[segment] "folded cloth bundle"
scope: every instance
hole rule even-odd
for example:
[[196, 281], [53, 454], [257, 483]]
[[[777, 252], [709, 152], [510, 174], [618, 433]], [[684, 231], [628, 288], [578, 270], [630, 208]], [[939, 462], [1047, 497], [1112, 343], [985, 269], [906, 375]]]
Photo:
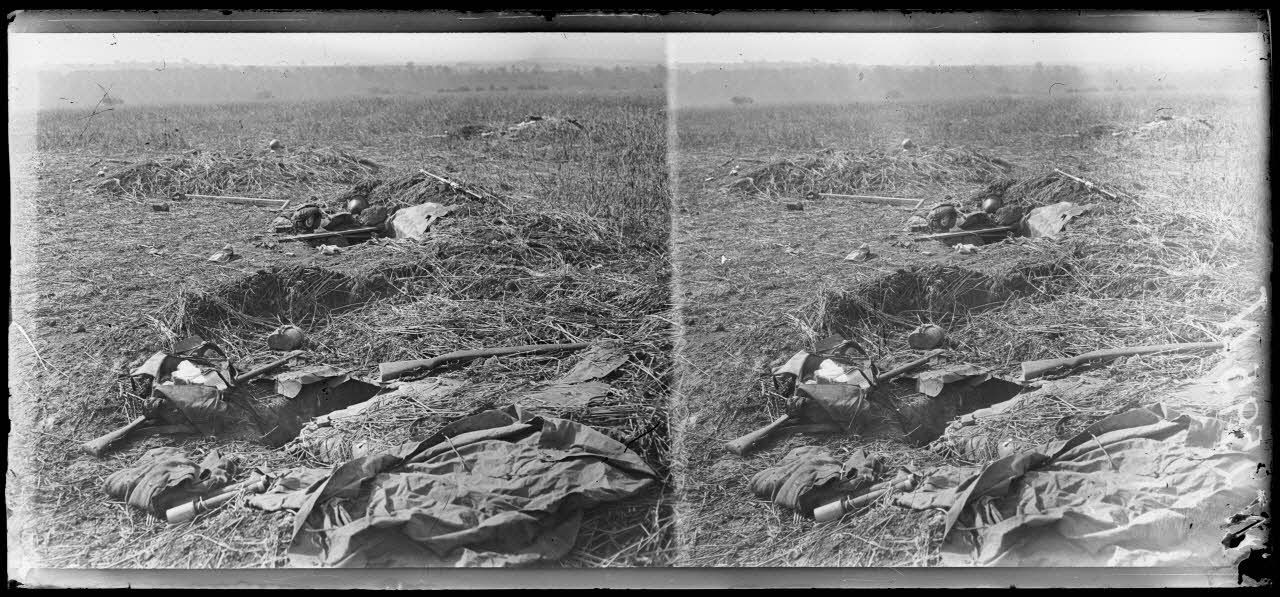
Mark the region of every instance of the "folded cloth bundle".
[[886, 468], [880, 456], [868, 456], [864, 450], [855, 451], [843, 465], [824, 449], [811, 446], [804, 446], [792, 450], [779, 464], [759, 472], [750, 480], [750, 488], [752, 492], [777, 504], [799, 512], [806, 516], [812, 516], [814, 507], [831, 501], [841, 495], [854, 494], [871, 486]]
[[218, 451], [210, 451], [199, 465], [186, 457], [178, 448], [163, 447], [150, 450], [131, 467], [111, 474], [104, 483], [104, 491], [110, 496], [160, 517], [170, 508], [190, 500], [204, 496], [228, 483], [235, 473], [237, 463], [234, 458], [222, 456]]

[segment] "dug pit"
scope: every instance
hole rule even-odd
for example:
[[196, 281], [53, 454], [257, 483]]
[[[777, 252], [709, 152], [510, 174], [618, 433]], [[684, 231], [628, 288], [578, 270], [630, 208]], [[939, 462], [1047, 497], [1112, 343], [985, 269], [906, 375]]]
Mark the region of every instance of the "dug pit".
[[[1028, 262], [986, 271], [952, 266], [930, 266], [906, 269], [869, 281], [847, 291], [827, 295], [821, 321], [826, 330], [850, 338], [878, 340], [873, 345], [881, 355], [907, 353], [906, 333], [918, 323], [935, 323], [949, 330], [949, 337], [940, 348], [951, 348], [950, 355], [934, 361], [934, 365], [968, 363], [992, 370], [993, 377], [976, 384], [952, 383], [932, 398], [917, 391], [915, 379], [905, 375], [876, 390], [885, 400], [873, 399], [853, 431], [865, 439], [903, 441], [915, 445], [926, 445], [941, 436], [950, 422], [959, 416], [1009, 400], [1025, 389], [992, 365], [999, 360], [983, 354], [980, 347], [963, 347], [965, 331], [973, 315], [1001, 307], [1013, 297], [1035, 292], [1045, 279], [1065, 274], [1064, 266], [1051, 262]], [[975, 349], [978, 354], [962, 356], [961, 347]], [[885, 370], [895, 363], [884, 362], [880, 366]]]

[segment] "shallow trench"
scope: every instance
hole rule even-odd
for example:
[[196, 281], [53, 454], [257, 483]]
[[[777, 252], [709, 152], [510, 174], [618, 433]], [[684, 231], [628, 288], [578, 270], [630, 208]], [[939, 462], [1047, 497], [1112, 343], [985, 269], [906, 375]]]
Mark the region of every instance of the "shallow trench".
[[[1000, 307], [1007, 299], [1031, 289], [1033, 280], [1066, 273], [1057, 263], [1031, 263], [993, 273], [953, 266], [931, 266], [901, 270], [826, 297], [822, 323], [827, 330], [850, 337], [895, 334], [892, 322], [908, 315], [952, 327], [960, 327], [972, 314]], [[1010, 399], [1027, 389], [1010, 379], [994, 378], [972, 387], [952, 383], [934, 398], [917, 392], [914, 378], [901, 377], [879, 388], [853, 431], [865, 439], [901, 441], [917, 446], [927, 444], [941, 436], [949, 423], [957, 417]], [[963, 362], [963, 358], [955, 355], [952, 362]]]
[[[211, 339], [225, 338], [230, 330], [269, 329], [279, 321], [288, 321], [303, 326], [364, 305], [370, 301], [401, 294], [395, 281], [422, 271], [423, 265], [405, 264], [356, 277], [326, 268], [304, 267], [263, 270], [238, 280], [203, 291], [190, 292], [182, 296], [172, 320], [173, 329]], [[277, 447], [295, 438], [310, 419], [366, 401], [382, 391], [378, 386], [353, 380], [334, 387], [311, 386], [292, 399], [275, 393], [272, 371], [262, 378], [223, 394], [235, 423], [228, 426], [228, 438], [252, 441]]]

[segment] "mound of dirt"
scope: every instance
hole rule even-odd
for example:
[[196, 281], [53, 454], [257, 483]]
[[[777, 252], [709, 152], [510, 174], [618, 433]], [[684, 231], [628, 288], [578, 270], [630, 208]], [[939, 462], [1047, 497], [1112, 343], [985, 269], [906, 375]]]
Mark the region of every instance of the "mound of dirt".
[[891, 151], [875, 150], [861, 153], [850, 151], [827, 149], [811, 154], [803, 154], [768, 163], [743, 173], [743, 177], [728, 184], [728, 189], [741, 193], [787, 194], [803, 194], [811, 192], [900, 192], [933, 190], [940, 184], [973, 183], [984, 184], [1006, 176], [1013, 168], [1012, 164], [1004, 160], [967, 147], [931, 146], [911, 151]]
[[585, 127], [574, 119], [549, 116], [530, 115], [520, 122], [494, 133], [486, 133], [486, 136], [496, 134], [511, 139], [525, 139], [549, 136], [577, 135], [585, 131]]
[[334, 148], [319, 148], [285, 152], [265, 151], [246, 151], [234, 153], [195, 151], [176, 156], [130, 164], [107, 174], [91, 188], [98, 192], [139, 197], [171, 197], [178, 193], [207, 194], [211, 195], [260, 194], [275, 195], [280, 185], [348, 184], [381, 170], [379, 164]]
[[1054, 171], [1049, 171], [1018, 177], [1007, 177], [991, 182], [984, 188], [965, 196], [957, 202], [962, 211], [967, 212], [980, 210], [984, 200], [991, 198], [999, 199], [1001, 205], [1016, 205], [1028, 210], [1061, 202], [1081, 204], [1107, 198], [1104, 193]]

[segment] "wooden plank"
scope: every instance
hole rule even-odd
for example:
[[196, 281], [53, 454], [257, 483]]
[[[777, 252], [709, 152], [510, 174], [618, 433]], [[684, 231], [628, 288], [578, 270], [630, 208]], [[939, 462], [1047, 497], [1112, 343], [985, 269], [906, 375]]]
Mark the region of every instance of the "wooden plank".
[[283, 237], [277, 240], [284, 241], [292, 241], [316, 239], [369, 233], [379, 230], [376, 226], [337, 231], [330, 231], [318, 233], [305, 234], [287, 237]]
[[1009, 226], [1005, 226], [986, 229], [974, 230], [964, 230], [953, 232], [949, 232], [923, 236], [913, 237], [914, 241], [934, 240], [984, 234], [988, 233], [1005, 232], [1016, 229], [1016, 225]]
[[864, 195], [853, 195], [830, 193], [819, 193], [820, 196], [831, 198], [849, 199], [868, 203], [898, 205], [917, 207], [923, 203], [924, 199], [899, 198]]
[[200, 199], [221, 201], [227, 203], [253, 205], [266, 207], [281, 208], [290, 201], [286, 199], [267, 199], [229, 196], [214, 196], [194, 194], [184, 194], [185, 199]]

